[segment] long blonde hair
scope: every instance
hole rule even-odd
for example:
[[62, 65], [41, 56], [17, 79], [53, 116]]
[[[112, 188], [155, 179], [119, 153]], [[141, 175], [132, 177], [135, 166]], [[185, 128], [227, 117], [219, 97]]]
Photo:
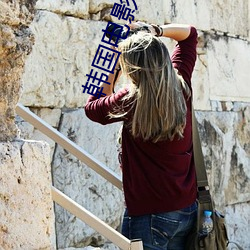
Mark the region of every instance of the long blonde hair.
[[149, 34], [140, 32], [131, 36], [120, 43], [118, 49], [121, 53], [120, 62], [123, 72], [128, 75], [132, 82], [132, 85], [129, 93], [124, 99], [134, 99], [134, 112], [131, 124], [131, 132], [134, 137], [140, 137], [146, 140], [151, 140], [155, 142], [168, 139], [172, 140], [177, 135], [182, 139], [184, 130], [186, 123], [186, 116], [187, 110], [184, 92], [187, 97], [191, 94], [189, 88], [182, 78], [175, 71], [172, 65], [168, 51], [164, 43], [158, 38]]

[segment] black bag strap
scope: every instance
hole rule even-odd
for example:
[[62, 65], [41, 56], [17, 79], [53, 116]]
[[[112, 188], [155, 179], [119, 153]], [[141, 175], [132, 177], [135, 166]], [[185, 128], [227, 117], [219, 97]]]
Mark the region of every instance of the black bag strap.
[[[201, 211], [201, 207], [205, 210], [210, 210], [214, 211], [214, 206], [214, 204], [210, 194], [207, 176], [204, 160], [203, 154], [202, 151], [200, 138], [197, 125], [197, 122], [194, 111], [193, 106], [192, 107], [192, 122], [193, 144], [193, 149], [195, 166], [196, 172], [198, 191], [198, 199], [199, 207], [198, 205], [197, 227], [197, 232], [199, 231], [200, 225], [200, 219], [203, 211]], [[243, 250], [243, 249], [239, 244], [235, 242], [229, 241], [227, 236], [227, 247], [229, 244], [233, 244], [237, 246], [239, 250]], [[212, 214], [215, 222], [215, 215], [216, 211]]]
[[211, 197], [210, 195], [208, 182], [204, 159], [202, 151], [200, 138], [197, 125], [197, 122], [194, 111], [193, 106], [192, 107], [192, 127], [193, 147], [194, 161], [195, 165], [198, 191], [199, 202], [202, 203], [210, 203], [211, 201]]
[[[202, 151], [201, 143], [199, 134], [198, 129], [197, 122], [194, 111], [193, 106], [192, 107], [192, 128], [193, 148], [194, 160], [196, 172], [197, 183], [197, 187], [198, 199], [197, 198], [198, 205], [197, 228], [196, 226], [197, 233], [199, 232], [201, 220], [203, 214], [203, 210], [209, 210], [213, 211], [214, 209], [213, 202], [210, 194], [208, 182], [207, 175], [205, 167], [204, 158]], [[214, 214], [213, 212], [213, 216], [215, 216]]]

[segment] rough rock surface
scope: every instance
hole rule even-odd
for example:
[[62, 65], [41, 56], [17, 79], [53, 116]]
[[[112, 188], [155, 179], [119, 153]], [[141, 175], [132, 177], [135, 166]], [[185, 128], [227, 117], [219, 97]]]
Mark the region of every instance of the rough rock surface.
[[[203, 1], [191, 0], [182, 1], [164, 0], [135, 0], [139, 10], [134, 13], [135, 18], [157, 24], [170, 22], [189, 23], [197, 27], [199, 36], [197, 61], [193, 75], [194, 104], [199, 125], [211, 189], [218, 208], [226, 213], [230, 239], [238, 241], [244, 249], [250, 249], [249, 239], [250, 195], [249, 179], [250, 137], [249, 117], [250, 113], [250, 93], [248, 71], [250, 63], [250, 32], [249, 27], [250, 1], [222, 0]], [[115, 170], [119, 166], [116, 161], [115, 135], [119, 126], [101, 126], [88, 121], [84, 115], [83, 107], [89, 94], [82, 94], [82, 87], [91, 68], [91, 63], [102, 37], [102, 29], [106, 27], [106, 20], [118, 21], [109, 15], [110, 10], [115, 1], [86, 0], [63, 1], [38, 0], [37, 5], [38, 11], [31, 25], [31, 29], [35, 36], [35, 43], [33, 49], [26, 62], [24, 74], [22, 78], [23, 86], [22, 103], [32, 108], [35, 113], [44, 118], [52, 125], [81, 145], [84, 149]], [[106, 184], [104, 180], [73, 157], [45, 137], [30, 125], [19, 119], [21, 134], [28, 138], [44, 139], [50, 143], [52, 150], [54, 184], [64, 192], [112, 225], [116, 228], [122, 214], [123, 200], [120, 192]], [[59, 244], [62, 249], [82, 248], [91, 242], [101, 246], [105, 240], [89, 228], [62, 209], [58, 207], [56, 220]], [[164, 38], [170, 51], [174, 48], [174, 42]], [[110, 203], [117, 207], [115, 214], [111, 217]], [[102, 143], [108, 139], [108, 143]]]
[[20, 87], [21, 89], [20, 80], [23, 72], [24, 60], [25, 56], [30, 53], [33, 42], [33, 37], [28, 27], [28, 26], [32, 19], [34, 10], [35, 1], [19, 1], [0, 1], [0, 7], [1, 11], [0, 16], [0, 89], [0, 141], [4, 141], [13, 140], [17, 135], [17, 129], [15, 123], [15, 107], [20, 95]]
[[[60, 190], [110, 225], [114, 228], [118, 228], [120, 224], [123, 211], [123, 197], [121, 191], [117, 189], [96, 173], [65, 150], [64, 151], [59, 145], [56, 149], [53, 164], [53, 177], [54, 186]], [[117, 148], [114, 143], [120, 125], [112, 125], [110, 129], [101, 125], [93, 126], [93, 123], [85, 117], [82, 109], [64, 113], [61, 122], [60, 131], [69, 138], [84, 149], [88, 148], [88, 152], [97, 159], [105, 164], [118, 174], [120, 173], [117, 157]], [[56, 223], [58, 247], [62, 248], [66, 246], [72, 246], [83, 247], [89, 244], [96, 245], [104, 244], [104, 238], [97, 234], [89, 227], [69, 213], [60, 207], [56, 206]]]
[[[39, 140], [44, 140], [49, 143], [51, 149], [50, 154], [50, 162], [52, 161], [55, 147], [55, 143], [53, 140], [46, 136], [32, 125], [26, 121], [24, 121], [21, 117], [17, 116], [16, 117], [16, 123], [18, 127], [21, 132], [21, 137], [23, 138], [36, 140], [41, 141]], [[46, 122], [53, 127], [53, 128], [58, 129], [61, 115], [62, 112], [61, 109], [42, 108], [44, 109], [31, 108], [32, 113], [33, 112]]]
[[0, 145], [0, 249], [47, 249], [45, 250], [55, 249], [55, 242], [54, 219], [53, 204], [51, 194], [51, 171], [49, 161], [49, 154], [50, 148], [48, 144], [44, 142], [28, 141], [17, 141], [13, 142], [1, 142]]
[[240, 202], [248, 202], [250, 199], [250, 170], [248, 167], [250, 163], [250, 159], [249, 155], [250, 145], [249, 127], [250, 121], [249, 116], [250, 106], [244, 110], [236, 112], [199, 112], [197, 116], [200, 122], [199, 126], [207, 170], [210, 177], [210, 183], [212, 191], [215, 194], [216, 202], [219, 206], [236, 204]]
[[[238, 242], [244, 249], [250, 249], [249, 241], [244, 236], [250, 230], [249, 226], [250, 206], [250, 171], [249, 167], [250, 161], [250, 121], [249, 116], [250, 106], [238, 110], [234, 112], [230, 111], [226, 111], [226, 105], [224, 104], [224, 111], [218, 112], [197, 112], [196, 115], [199, 121], [199, 128], [207, 170], [211, 192], [215, 201], [216, 208], [225, 214], [229, 238], [232, 241]], [[233, 104], [229, 109], [236, 109]]]

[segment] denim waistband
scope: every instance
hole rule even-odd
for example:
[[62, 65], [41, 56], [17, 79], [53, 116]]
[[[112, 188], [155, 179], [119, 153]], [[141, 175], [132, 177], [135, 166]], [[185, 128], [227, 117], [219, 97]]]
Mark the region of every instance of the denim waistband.
[[177, 211], [188, 212], [193, 212], [197, 210], [198, 206], [198, 204], [196, 200], [193, 204], [185, 208], [184, 208]]

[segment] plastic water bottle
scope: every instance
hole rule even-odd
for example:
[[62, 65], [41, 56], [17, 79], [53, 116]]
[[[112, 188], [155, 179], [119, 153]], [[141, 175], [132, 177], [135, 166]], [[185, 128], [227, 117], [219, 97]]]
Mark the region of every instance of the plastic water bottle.
[[202, 226], [201, 233], [202, 235], [206, 235], [212, 231], [213, 229], [213, 221], [211, 217], [212, 213], [213, 212], [209, 210], [205, 210], [204, 213], [203, 221], [202, 222]]

